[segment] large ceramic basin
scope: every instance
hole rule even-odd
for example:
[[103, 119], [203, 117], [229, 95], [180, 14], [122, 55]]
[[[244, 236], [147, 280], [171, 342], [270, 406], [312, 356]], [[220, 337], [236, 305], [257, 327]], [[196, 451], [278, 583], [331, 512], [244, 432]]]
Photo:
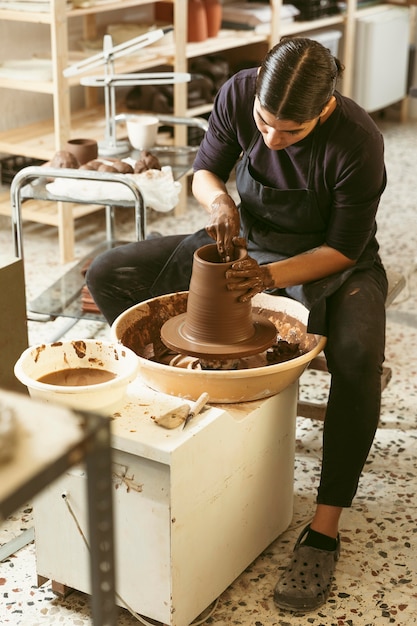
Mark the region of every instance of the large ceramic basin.
[[306, 333], [308, 310], [301, 303], [285, 297], [260, 294], [252, 298], [254, 312], [264, 314], [276, 324], [278, 333], [290, 342], [293, 337], [300, 343], [303, 353], [286, 361], [267, 365], [261, 357], [245, 362], [245, 369], [213, 371], [183, 367], [175, 367], [164, 361], [167, 351], [160, 337], [160, 330], [165, 321], [173, 316], [186, 312], [188, 292], [180, 292], [151, 299], [134, 306], [122, 313], [111, 326], [112, 339], [133, 350], [139, 356], [139, 375], [151, 389], [192, 400], [196, 400], [203, 392], [209, 393], [210, 403], [216, 404], [245, 402], [261, 399], [277, 394], [297, 380], [314, 357], [322, 351], [326, 341], [325, 337]]

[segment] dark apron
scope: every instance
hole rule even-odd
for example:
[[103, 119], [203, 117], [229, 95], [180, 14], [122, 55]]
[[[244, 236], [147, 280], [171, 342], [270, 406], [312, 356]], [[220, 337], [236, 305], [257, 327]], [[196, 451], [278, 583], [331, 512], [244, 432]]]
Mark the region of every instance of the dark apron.
[[[237, 187], [241, 198], [240, 210], [241, 214], [242, 234], [248, 241], [248, 253], [260, 264], [271, 263], [297, 255], [324, 244], [326, 235], [327, 223], [321, 212], [314, 189], [314, 181], [317, 146], [318, 124], [312, 134], [312, 143], [308, 168], [307, 187], [303, 189], [287, 189], [283, 190], [264, 186], [251, 175], [250, 152], [255, 144], [260, 138], [260, 132], [255, 133], [248, 150], [237, 167], [236, 172]], [[355, 266], [319, 280], [281, 290], [270, 290], [269, 293], [276, 294], [284, 293], [302, 303], [310, 311], [308, 327], [309, 331], [323, 335], [327, 335], [326, 314], [326, 298], [332, 294], [356, 271], [373, 265], [378, 245], [374, 245]]]
[[[268, 187], [261, 184], [251, 174], [250, 153], [257, 140], [263, 140], [257, 130], [247, 151], [243, 156], [236, 169], [236, 178], [237, 188], [240, 196], [241, 234], [248, 242], [248, 252], [259, 264], [272, 263], [301, 253], [323, 244], [325, 240], [326, 224], [321, 214], [313, 186], [315, 162], [317, 147], [317, 128], [313, 131], [312, 144], [309, 162], [307, 188], [282, 190]], [[373, 259], [328, 277], [307, 284], [288, 288], [284, 290], [286, 294], [304, 304], [310, 311], [308, 328], [310, 332], [326, 335], [326, 298], [337, 290], [353, 272], [373, 263], [375, 258], [373, 254]], [[194, 250], [213, 241], [203, 228], [194, 234], [187, 236], [176, 248], [153, 285], [151, 291], [152, 297], [176, 291], [188, 290], [191, 277]], [[268, 291], [273, 294], [280, 294], [284, 291], [278, 289]]]

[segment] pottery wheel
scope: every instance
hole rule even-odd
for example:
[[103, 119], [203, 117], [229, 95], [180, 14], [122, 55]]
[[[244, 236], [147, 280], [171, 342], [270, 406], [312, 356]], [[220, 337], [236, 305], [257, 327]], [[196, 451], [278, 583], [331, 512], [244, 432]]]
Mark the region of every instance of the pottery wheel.
[[277, 334], [277, 330], [274, 324], [264, 316], [255, 314], [252, 316], [254, 332], [249, 338], [239, 342], [231, 344], [221, 344], [202, 342], [194, 338], [187, 335], [185, 327], [186, 313], [174, 317], [165, 322], [161, 329], [161, 338], [164, 344], [169, 348], [183, 354], [209, 359], [214, 358], [223, 359], [243, 357], [261, 353], [273, 344], [276, 339]]

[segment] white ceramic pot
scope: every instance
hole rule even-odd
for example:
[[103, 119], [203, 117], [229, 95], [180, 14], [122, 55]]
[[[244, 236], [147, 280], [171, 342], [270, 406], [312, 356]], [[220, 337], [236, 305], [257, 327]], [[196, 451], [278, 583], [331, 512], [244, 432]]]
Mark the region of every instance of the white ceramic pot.
[[152, 115], [140, 114], [130, 114], [126, 116], [126, 125], [129, 141], [133, 148], [140, 150], [148, 150], [155, 146], [156, 142], [159, 123], [158, 117]]

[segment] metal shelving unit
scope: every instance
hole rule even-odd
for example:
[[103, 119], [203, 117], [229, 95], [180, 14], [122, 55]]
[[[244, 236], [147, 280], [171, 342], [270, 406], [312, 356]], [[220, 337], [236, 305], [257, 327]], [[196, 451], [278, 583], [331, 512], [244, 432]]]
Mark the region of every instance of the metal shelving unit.
[[0, 467], [0, 521], [5, 519], [72, 467], [82, 462], [86, 464], [88, 489], [88, 538], [90, 550], [91, 603], [94, 626], [116, 626], [115, 583], [114, 565], [112, 480], [111, 475], [110, 419], [99, 415], [73, 411], [65, 407], [46, 404], [20, 394], [0, 390], [0, 401], [2, 406], [10, 407], [15, 411], [18, 430], [14, 456]]

